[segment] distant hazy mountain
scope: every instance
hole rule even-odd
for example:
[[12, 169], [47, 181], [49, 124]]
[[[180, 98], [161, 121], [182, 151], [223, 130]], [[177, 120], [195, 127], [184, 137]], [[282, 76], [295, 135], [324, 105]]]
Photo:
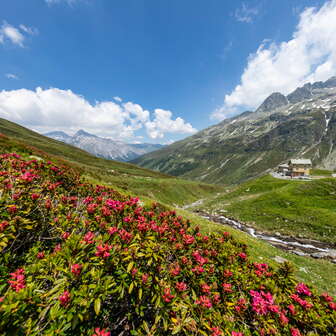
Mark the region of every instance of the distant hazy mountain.
[[133, 162], [141, 166], [173, 175], [214, 183], [235, 183], [261, 174], [290, 158], [310, 158], [316, 167], [331, 169], [336, 169], [336, 76], [324, 82], [308, 83], [286, 96], [277, 92], [270, 95], [254, 112], [248, 111], [237, 116], [225, 120], [218, 124], [201, 131], [192, 136], [168, 146], [158, 151], [137, 158]]
[[61, 131], [56, 131], [43, 134], [49, 137], [72, 145], [82, 149], [98, 157], [99, 157], [121, 161], [128, 161], [136, 158], [141, 155], [163, 148], [163, 145], [157, 144], [150, 144], [146, 143], [138, 144], [128, 144], [120, 141], [116, 141], [106, 138], [99, 137], [84, 131], [85, 130], [80, 130], [72, 136], [71, 136]]

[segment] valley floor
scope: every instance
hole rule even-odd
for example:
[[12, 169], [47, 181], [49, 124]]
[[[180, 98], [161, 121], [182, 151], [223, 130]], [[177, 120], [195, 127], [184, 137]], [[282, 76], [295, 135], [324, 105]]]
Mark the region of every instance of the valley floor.
[[283, 180], [267, 175], [234, 187], [229, 188], [223, 193], [205, 201], [200, 205], [192, 207], [193, 210], [199, 210], [212, 215], [223, 215], [227, 217], [231, 217], [252, 227], [264, 233], [271, 233], [278, 232], [282, 236], [290, 236], [304, 239], [316, 240], [326, 244], [331, 248], [335, 248], [336, 244], [336, 179], [332, 178], [326, 178], [309, 181]]

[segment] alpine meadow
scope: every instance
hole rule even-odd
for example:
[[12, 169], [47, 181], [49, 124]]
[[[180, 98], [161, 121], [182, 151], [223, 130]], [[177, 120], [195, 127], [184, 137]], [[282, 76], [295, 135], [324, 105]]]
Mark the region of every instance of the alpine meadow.
[[336, 336], [336, 0], [231, 1], [167, 0], [36, 0], [32, 1], [4, 0], [0, 5], [0, 281], [0, 336], [273, 336]]

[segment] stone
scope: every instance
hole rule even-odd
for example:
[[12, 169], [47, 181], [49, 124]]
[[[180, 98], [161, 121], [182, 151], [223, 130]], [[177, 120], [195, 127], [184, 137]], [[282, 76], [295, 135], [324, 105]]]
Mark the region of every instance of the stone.
[[298, 250], [294, 250], [293, 253], [300, 256], [306, 256], [307, 254], [303, 252]]
[[276, 256], [273, 258], [276, 262], [281, 263], [288, 262], [288, 260], [280, 256]]

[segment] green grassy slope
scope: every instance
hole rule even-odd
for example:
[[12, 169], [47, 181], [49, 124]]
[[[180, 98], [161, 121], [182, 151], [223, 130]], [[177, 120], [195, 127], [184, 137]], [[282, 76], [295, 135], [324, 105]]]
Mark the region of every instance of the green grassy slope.
[[276, 179], [268, 175], [250, 181], [230, 190], [223, 194], [204, 203], [201, 207], [209, 211], [215, 211], [225, 210], [227, 215], [234, 217], [243, 221], [252, 223], [252, 225], [262, 230], [269, 231], [278, 231], [284, 234], [298, 235], [331, 243], [336, 243], [336, 179], [332, 178], [327, 178], [310, 181], [296, 181]]
[[149, 198], [172, 205], [181, 205], [192, 202], [202, 197], [207, 197], [222, 190], [222, 187], [183, 180], [171, 176], [135, 166], [131, 164], [98, 158], [80, 149], [41, 135], [28, 129], [6, 120], [0, 118], [0, 132], [8, 137], [0, 139], [0, 150], [7, 148], [7, 150], [19, 152], [25, 151], [34, 154], [51, 156], [59, 161], [65, 161], [70, 165], [80, 170], [83, 175], [94, 182], [108, 184], [121, 191]]
[[165, 177], [169, 177], [168, 175], [141, 168], [131, 164], [98, 158], [81, 149], [75, 147], [39, 134], [26, 128], [14, 123], [1, 118], [0, 119], [0, 132], [27, 145], [32, 146], [49, 154], [54, 156], [63, 158], [70, 162], [83, 168], [87, 168], [92, 171], [101, 169], [112, 174], [116, 173], [116, 174], [120, 173], [132, 175], [157, 177], [161, 178]]
[[[181, 205], [202, 198], [212, 197], [223, 190], [219, 187], [172, 178], [167, 176], [135, 167], [131, 165], [96, 158], [83, 151], [53, 140], [46, 138], [19, 126], [0, 119], [0, 132], [16, 137], [10, 138], [0, 136], [0, 151], [12, 151], [41, 156], [45, 155], [41, 150], [50, 153], [49, 149], [55, 146], [53, 158], [61, 162], [65, 156], [72, 166], [79, 167], [91, 181], [107, 184], [124, 193], [140, 196], [145, 201], [155, 200], [170, 205]], [[262, 261], [275, 265], [274, 256], [281, 256], [292, 262], [296, 269], [296, 275], [298, 279], [314, 284], [321, 290], [326, 290], [336, 296], [336, 290], [333, 285], [335, 281], [336, 266], [326, 261], [297, 256], [284, 252], [234, 229], [208, 221], [185, 210], [177, 209], [180, 214], [191, 220], [194, 225], [199, 225], [204, 232], [208, 232], [225, 230], [231, 232], [240, 240], [248, 245], [249, 252], [256, 261]], [[249, 184], [251, 192], [259, 193], [277, 189], [287, 185], [288, 181], [265, 178], [262, 183], [256, 183], [251, 182], [239, 187], [234, 192], [237, 198], [242, 194], [245, 187]], [[25, 143], [33, 145], [38, 149], [32, 149], [24, 145], [22, 141], [28, 139]], [[107, 169], [113, 169], [117, 172], [110, 175]]]

